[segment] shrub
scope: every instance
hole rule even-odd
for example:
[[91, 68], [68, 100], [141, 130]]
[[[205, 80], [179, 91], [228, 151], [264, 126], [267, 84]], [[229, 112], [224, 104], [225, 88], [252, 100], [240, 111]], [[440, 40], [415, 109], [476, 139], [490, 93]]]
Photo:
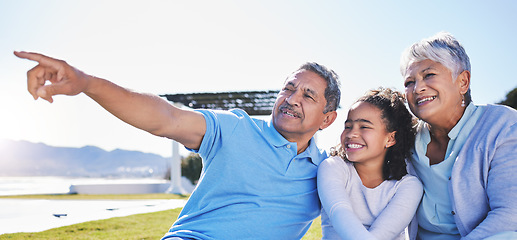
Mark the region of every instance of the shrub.
[[194, 153], [190, 153], [188, 156], [183, 159], [182, 158], [181, 166], [182, 176], [184, 176], [191, 181], [192, 184], [196, 185], [198, 180], [199, 180], [202, 168], [202, 160], [199, 154]]

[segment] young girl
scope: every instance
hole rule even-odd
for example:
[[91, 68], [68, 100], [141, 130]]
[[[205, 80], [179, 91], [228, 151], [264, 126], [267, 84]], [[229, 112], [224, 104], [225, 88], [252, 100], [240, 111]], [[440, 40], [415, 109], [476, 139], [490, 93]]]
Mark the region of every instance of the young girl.
[[415, 139], [414, 120], [404, 104], [404, 98], [400, 93], [389, 89], [381, 88], [377, 90], [371, 90], [353, 104], [349, 111], [341, 137], [341, 144], [331, 151], [331, 156], [319, 165], [317, 180], [319, 194], [323, 208], [321, 216], [323, 239], [405, 239], [404, 230], [412, 220], [422, 196], [423, 190], [422, 184], [416, 177], [407, 175], [405, 159], [410, 155], [410, 149]]

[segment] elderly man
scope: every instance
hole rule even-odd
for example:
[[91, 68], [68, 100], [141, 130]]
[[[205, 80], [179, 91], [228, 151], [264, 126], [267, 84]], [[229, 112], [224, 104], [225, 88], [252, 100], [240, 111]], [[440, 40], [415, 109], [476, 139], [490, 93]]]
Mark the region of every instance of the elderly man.
[[318, 164], [327, 157], [326, 153], [317, 148], [313, 136], [316, 132], [329, 126], [336, 119], [340, 96], [338, 77], [333, 71], [315, 63], [307, 63], [288, 76], [274, 106], [271, 119], [267, 121], [252, 118], [245, 112], [239, 109], [227, 111], [201, 110], [183, 110], [173, 106], [158, 96], [130, 91], [106, 80], [86, 74], [70, 66], [66, 62], [35, 53], [15, 52], [18, 57], [35, 61], [39, 64], [28, 72], [28, 88], [33, 97], [53, 101], [52, 96], [59, 94], [70, 95], [84, 93], [114, 115], [127, 123], [156, 135], [176, 140], [192, 151], [198, 152], [203, 157], [203, 169], [198, 186], [164, 239], [301, 239], [314, 219], [320, 214], [320, 205], [316, 188], [316, 176]]

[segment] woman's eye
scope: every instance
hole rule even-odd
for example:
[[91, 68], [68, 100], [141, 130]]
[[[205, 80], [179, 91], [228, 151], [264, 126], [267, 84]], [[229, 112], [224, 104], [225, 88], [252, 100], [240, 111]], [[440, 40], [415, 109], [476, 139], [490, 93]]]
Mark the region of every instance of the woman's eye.
[[423, 77], [426, 78], [427, 78], [437, 75], [433, 73], [428, 73], [430, 74], [427, 74]]
[[404, 84], [405, 87], [407, 87], [415, 83], [413, 82], [415, 81], [406, 81]]

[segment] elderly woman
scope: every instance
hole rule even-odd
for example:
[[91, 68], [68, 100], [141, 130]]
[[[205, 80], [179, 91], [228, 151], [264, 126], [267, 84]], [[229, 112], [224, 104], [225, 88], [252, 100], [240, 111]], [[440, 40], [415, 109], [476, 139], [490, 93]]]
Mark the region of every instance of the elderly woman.
[[500, 239], [516, 239], [517, 221], [517, 111], [507, 107], [498, 105], [475, 105], [471, 102], [470, 87], [471, 72], [469, 58], [464, 49], [454, 37], [447, 33], [440, 33], [429, 39], [425, 39], [409, 47], [403, 54], [401, 60], [401, 73], [404, 79], [405, 92], [410, 110], [419, 119], [416, 140], [411, 161], [412, 165], [410, 172], [416, 173], [424, 184], [424, 195], [417, 211], [416, 220], [410, 230], [410, 239], [484, 239], [489, 237]]

